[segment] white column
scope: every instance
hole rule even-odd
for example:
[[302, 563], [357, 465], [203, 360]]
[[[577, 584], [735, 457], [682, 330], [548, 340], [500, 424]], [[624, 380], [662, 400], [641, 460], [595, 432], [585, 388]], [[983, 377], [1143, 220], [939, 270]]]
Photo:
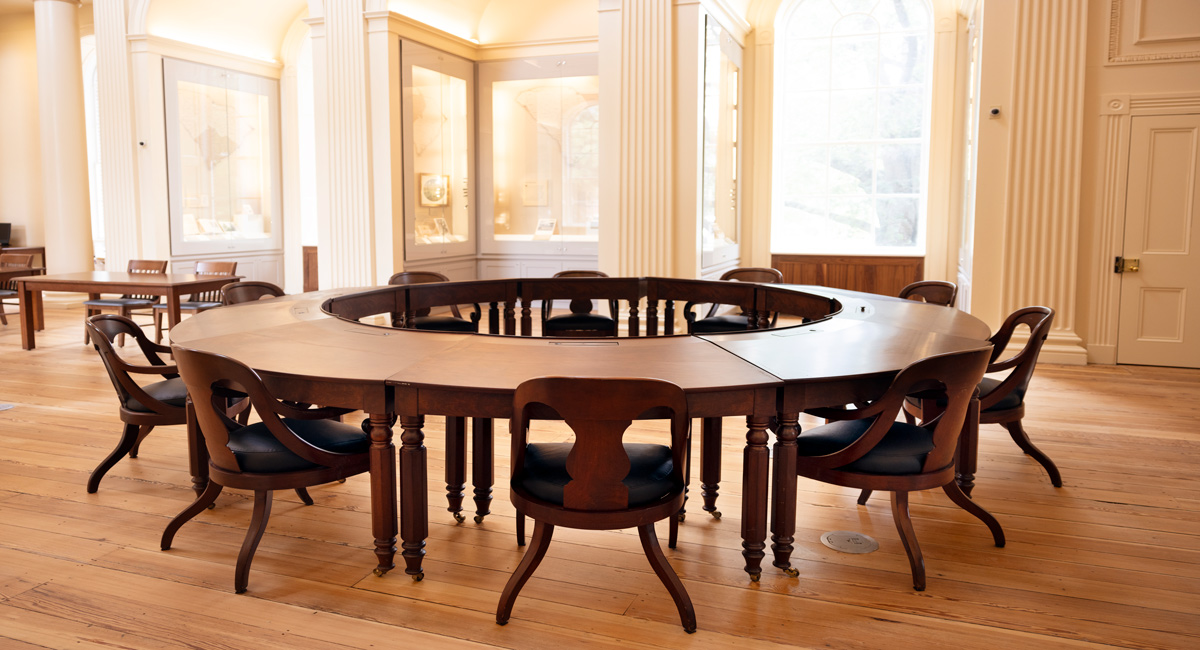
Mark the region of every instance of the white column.
[[92, 249], [81, 53], [77, 3], [60, 0], [36, 0], [34, 4], [37, 51], [38, 84], [47, 259], [50, 273], [85, 271], [92, 269]]
[[674, 270], [673, 232], [674, 210], [674, 50], [673, 3], [662, 0], [600, 0], [600, 43], [602, 142], [614, 144], [601, 150], [601, 226], [600, 267], [608, 273], [625, 276], [670, 275]]
[[1082, 151], [1087, 0], [1059, 0], [1055, 2], [1024, 0], [1017, 7], [1010, 142], [1009, 179], [1000, 304], [1003, 314], [1030, 305], [1048, 305], [1057, 311], [1053, 329], [1041, 356], [1046, 360], [1062, 363], [1086, 363], [1086, 351], [1077, 332], [1077, 274]]
[[142, 257], [136, 165], [136, 151], [129, 48], [126, 29], [127, 0], [110, 0], [93, 4], [98, 67], [99, 93], [100, 152], [103, 170], [102, 180], [106, 250], [106, 269], [121, 270], [126, 268], [128, 260]]

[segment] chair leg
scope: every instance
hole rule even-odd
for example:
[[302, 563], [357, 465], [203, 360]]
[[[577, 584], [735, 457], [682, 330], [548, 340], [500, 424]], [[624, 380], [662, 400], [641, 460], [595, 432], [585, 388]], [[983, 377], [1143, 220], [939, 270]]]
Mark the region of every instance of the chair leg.
[[246, 591], [248, 580], [248, 575], [254, 554], [260, 542], [270, 515], [272, 500], [272, 490], [256, 490], [254, 507], [250, 526], [238, 557], [235, 574], [235, 592], [240, 594]]
[[554, 526], [535, 519], [531, 548], [527, 549], [523, 558], [504, 588], [497, 608], [496, 619], [498, 624], [504, 625], [508, 622], [516, 598], [520, 591], [536, 569], [544, 557], [553, 535]]
[[525, 546], [525, 516], [522, 512], [518, 511], [516, 513], [516, 530], [517, 546]]
[[165, 551], [170, 549], [175, 535], [181, 526], [212, 505], [224, 487], [214, 481], [210, 480], [204, 490], [192, 504], [169, 522], [162, 536], [160, 543], [160, 548]]
[[668, 525], [669, 529], [668, 544], [669, 548], [675, 549], [677, 545], [679, 525], [682, 517], [677, 516], [668, 518]]
[[858, 505], [865, 505], [870, 497], [873, 491], [868, 489], [863, 489], [860, 494], [857, 500]]
[[296, 488], [295, 492], [305, 505], [309, 506], [314, 505], [314, 501], [309, 494], [306, 488]]
[[919, 547], [911, 521], [908, 504], [908, 493], [903, 491], [892, 491], [891, 496], [891, 504], [894, 521], [909, 559], [912, 574], [914, 589], [918, 591], [924, 591], [926, 584], [926, 579], [922, 553]]
[[129, 453], [129, 458], [137, 458], [140, 450], [140, 445], [154, 428], [154, 425], [142, 425], [139, 429], [138, 435], [133, 447]]
[[128, 454], [136, 446], [139, 439], [139, 426], [132, 424], [125, 424], [120, 440], [114, 449], [92, 472], [87, 482], [87, 493], [95, 493], [102, 478], [117, 462]]
[[639, 536], [645, 553], [654, 571], [667, 589], [675, 603], [683, 626], [686, 632], [693, 633], [696, 629], [696, 619], [693, 605], [683, 584], [666, 559], [661, 549], [654, 531], [653, 523], [638, 527]]
[[964, 493], [956, 481], [952, 481], [942, 487], [953, 502], [986, 524], [992, 533], [995, 545], [1001, 548], [1005, 546], [1005, 536], [1001, 526], [994, 516], [980, 506]]
[[1045, 468], [1053, 485], [1057, 487], [1062, 487], [1062, 480], [1061, 475], [1056, 465], [1045, 453], [1035, 446], [1023, 428], [1020, 419], [1012, 422], [1002, 423], [1012, 438], [1025, 454], [1029, 455]]
[[0, 324], [7, 325], [7, 320], [4, 308], [4, 304], [2, 300], [0, 300]]

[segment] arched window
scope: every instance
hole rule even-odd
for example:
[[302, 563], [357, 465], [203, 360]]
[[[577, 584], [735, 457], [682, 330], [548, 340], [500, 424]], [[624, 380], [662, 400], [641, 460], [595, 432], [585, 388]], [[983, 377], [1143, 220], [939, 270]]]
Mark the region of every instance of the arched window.
[[932, 11], [928, 0], [794, 0], [782, 15], [778, 33], [775, 87], [777, 91], [774, 202], [771, 247], [773, 253], [924, 254], [924, 240], [931, 98], [932, 42]]

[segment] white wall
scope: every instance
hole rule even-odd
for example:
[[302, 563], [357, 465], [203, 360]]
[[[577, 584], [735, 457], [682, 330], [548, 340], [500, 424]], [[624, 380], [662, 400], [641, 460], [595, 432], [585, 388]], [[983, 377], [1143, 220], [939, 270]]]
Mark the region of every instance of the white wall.
[[0, 16], [0, 97], [4, 98], [0, 103], [0, 221], [13, 223], [13, 245], [40, 245], [44, 243], [41, 159], [39, 137], [36, 49], [33, 13]]

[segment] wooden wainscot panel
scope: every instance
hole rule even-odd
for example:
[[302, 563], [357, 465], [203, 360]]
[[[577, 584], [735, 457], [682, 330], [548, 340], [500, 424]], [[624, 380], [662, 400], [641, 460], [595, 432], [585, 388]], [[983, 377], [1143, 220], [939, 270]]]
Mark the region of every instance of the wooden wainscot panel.
[[894, 296], [907, 284], [923, 279], [923, 257], [846, 256], [794, 255], [772, 255], [772, 266], [782, 272], [785, 283], [818, 285]]

